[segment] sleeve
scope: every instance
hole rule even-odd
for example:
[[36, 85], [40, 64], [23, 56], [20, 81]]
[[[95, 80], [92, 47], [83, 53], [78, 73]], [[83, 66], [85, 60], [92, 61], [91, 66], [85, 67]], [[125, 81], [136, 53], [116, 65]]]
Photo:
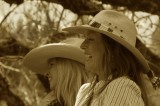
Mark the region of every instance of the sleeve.
[[76, 99], [75, 106], [77, 106], [78, 103], [82, 101], [80, 100], [84, 98], [83, 97], [87, 94], [84, 93], [90, 85], [90, 83], [85, 83], [87, 84], [83, 84], [80, 88], [77, 94]]
[[104, 96], [103, 105], [104, 106], [144, 106], [144, 103], [141, 96], [141, 92], [140, 89], [136, 83], [131, 80], [127, 78], [120, 78], [115, 80], [114, 80], [109, 84], [106, 92]]

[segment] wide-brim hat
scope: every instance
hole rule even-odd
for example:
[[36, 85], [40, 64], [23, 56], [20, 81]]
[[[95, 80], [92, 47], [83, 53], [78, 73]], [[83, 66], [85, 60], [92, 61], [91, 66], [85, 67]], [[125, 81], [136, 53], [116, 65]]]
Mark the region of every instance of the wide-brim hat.
[[128, 17], [121, 13], [116, 11], [110, 10], [103, 10], [101, 11], [93, 17], [93, 18], [88, 24], [84, 25], [71, 27], [65, 28], [62, 30], [66, 31], [83, 34], [85, 34], [90, 30], [101, 33], [109, 37], [115, 41], [121, 44], [122, 45], [132, 53], [142, 65], [144, 68], [143, 72], [146, 73], [148, 73], [150, 70], [150, 68], [146, 60], [142, 54], [140, 52], [135, 46], [136, 42], [136, 36], [138, 35], [137, 32], [136, 28], [134, 24]]
[[84, 64], [85, 60], [85, 58], [83, 50], [81, 49], [80, 48], [81, 43], [85, 40], [81, 38], [69, 38], [59, 43], [55, 43], [43, 45], [39, 47], [32, 49], [29, 53], [25, 55], [23, 62], [24, 66], [33, 71], [40, 74], [45, 74], [49, 68], [49, 64], [48, 63], [49, 59], [57, 57], [70, 59], [78, 62]]

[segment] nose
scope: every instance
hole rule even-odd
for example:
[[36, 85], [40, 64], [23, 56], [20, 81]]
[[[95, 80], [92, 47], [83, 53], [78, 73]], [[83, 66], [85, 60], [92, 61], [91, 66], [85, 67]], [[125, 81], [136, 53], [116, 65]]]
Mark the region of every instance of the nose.
[[87, 47], [86, 38], [82, 43], [80, 47], [80, 48], [85, 50]]

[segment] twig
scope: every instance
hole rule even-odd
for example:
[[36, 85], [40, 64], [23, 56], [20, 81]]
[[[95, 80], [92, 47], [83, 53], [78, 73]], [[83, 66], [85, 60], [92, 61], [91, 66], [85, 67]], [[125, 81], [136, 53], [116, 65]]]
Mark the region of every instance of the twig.
[[0, 24], [0, 28], [1, 27], [3, 23], [7, 18], [18, 6], [14, 7], [11, 11], [9, 11], [5, 17], [3, 19]]
[[20, 72], [20, 70], [6, 65], [1, 62], [0, 61], [0, 66], [6, 69], [8, 69], [16, 72]]
[[63, 16], [64, 10], [66, 9], [63, 8], [59, 21], [57, 26], [57, 30], [59, 30], [61, 20]]

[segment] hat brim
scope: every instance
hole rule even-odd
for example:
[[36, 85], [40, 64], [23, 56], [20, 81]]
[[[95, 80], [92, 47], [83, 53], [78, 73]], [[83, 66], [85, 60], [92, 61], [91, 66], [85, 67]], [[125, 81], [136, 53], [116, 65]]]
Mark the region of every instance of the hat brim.
[[57, 57], [65, 58], [69, 59], [74, 60], [83, 64], [84, 64], [85, 60], [84, 52], [80, 48], [73, 46], [69, 44], [63, 43], [56, 43], [58, 44], [54, 43], [56, 44], [49, 44], [42, 46], [36, 48], [30, 51], [24, 58], [23, 62], [24, 66], [25, 66], [31, 70], [37, 73], [41, 74], [45, 74], [49, 68], [48, 61], [49, 59]]
[[140, 53], [138, 49], [134, 47], [124, 40], [122, 39], [124, 38], [121, 38], [117, 36], [116, 36], [112, 33], [107, 31], [101, 30], [97, 28], [92, 27], [89, 25], [82, 25], [80, 26], [70, 27], [62, 29], [65, 31], [73, 32], [75, 33], [86, 34], [87, 31], [90, 30], [105, 34], [107, 36], [111, 38], [119, 43], [128, 49], [137, 59], [142, 65], [144, 68], [144, 70], [141, 70], [145, 72], [143, 73], [147, 73], [150, 69], [148, 64], [146, 60], [142, 54]]

